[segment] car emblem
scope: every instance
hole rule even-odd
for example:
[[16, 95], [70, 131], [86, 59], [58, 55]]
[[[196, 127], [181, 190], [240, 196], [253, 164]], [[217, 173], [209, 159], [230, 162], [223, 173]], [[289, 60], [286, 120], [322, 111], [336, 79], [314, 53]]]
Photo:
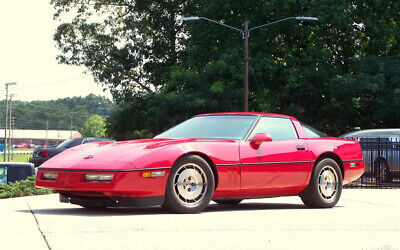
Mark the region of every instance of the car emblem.
[[89, 159], [93, 158], [93, 155], [89, 155], [87, 156], [86, 156], [82, 159]]

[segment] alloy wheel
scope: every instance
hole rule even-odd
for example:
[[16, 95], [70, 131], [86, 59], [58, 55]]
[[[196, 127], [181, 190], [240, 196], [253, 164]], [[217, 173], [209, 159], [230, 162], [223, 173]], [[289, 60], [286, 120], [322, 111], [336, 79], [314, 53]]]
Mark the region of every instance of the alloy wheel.
[[336, 193], [337, 195], [338, 185], [338, 178], [337, 174], [335, 170], [332, 166], [326, 165], [328, 166], [323, 167], [320, 172], [318, 178], [318, 188], [320, 196], [327, 202], [330, 202], [334, 200]]
[[179, 168], [174, 177], [174, 193], [180, 202], [186, 206], [193, 207], [200, 203], [204, 197], [207, 191], [207, 180], [206, 175], [202, 168], [196, 164], [192, 163], [187, 164], [183, 165]]

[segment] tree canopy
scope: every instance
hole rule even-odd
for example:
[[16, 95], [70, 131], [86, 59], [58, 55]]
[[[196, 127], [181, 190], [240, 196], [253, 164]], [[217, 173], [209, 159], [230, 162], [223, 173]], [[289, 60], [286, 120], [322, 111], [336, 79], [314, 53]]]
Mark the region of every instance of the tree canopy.
[[[45, 130], [46, 128], [50, 130], [69, 130], [71, 129], [81, 131], [87, 119], [95, 114], [104, 117], [108, 117], [115, 108], [115, 104], [110, 100], [104, 97], [91, 94], [85, 97], [75, 97], [46, 101], [34, 101], [30, 102], [18, 101], [12, 101], [12, 106], [13, 128], [18, 129], [36, 129]], [[0, 101], [0, 126], [4, 128], [5, 106], [5, 101]]]
[[82, 135], [86, 137], [105, 137], [106, 135], [106, 125], [105, 118], [102, 117], [98, 115], [91, 115], [86, 121], [82, 130]]
[[275, 112], [292, 115], [309, 124], [333, 135], [338, 135], [358, 126], [364, 128], [399, 127], [400, 115], [397, 111], [400, 102], [399, 25], [400, 1], [354, 1], [258, 0], [236, 1], [210, 0], [184, 1], [144, 0], [140, 1], [126, 0], [52, 0], [55, 10], [55, 18], [61, 21], [54, 38], [61, 52], [59, 58], [61, 63], [86, 66], [97, 82], [110, 89], [119, 107], [108, 120], [107, 131], [117, 139], [133, 138], [153, 135], [195, 114], [218, 111], [240, 111], [242, 106], [243, 46], [240, 34], [224, 27], [203, 21], [179, 22], [175, 21], [182, 16], [202, 16], [240, 28], [245, 20], [252, 27], [291, 16], [316, 16], [320, 23], [311, 26], [288, 21], [252, 32], [249, 39], [249, 89], [249, 109], [253, 111]]

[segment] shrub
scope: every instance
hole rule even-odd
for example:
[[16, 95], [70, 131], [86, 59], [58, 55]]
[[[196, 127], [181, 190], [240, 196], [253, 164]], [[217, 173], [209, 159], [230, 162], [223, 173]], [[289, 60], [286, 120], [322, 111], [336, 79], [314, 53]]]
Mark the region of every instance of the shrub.
[[35, 185], [35, 176], [31, 176], [27, 178], [27, 179], [19, 181], [6, 185], [0, 185], [0, 199], [27, 196], [37, 195], [50, 194], [54, 192], [51, 190], [39, 188], [38, 189]]

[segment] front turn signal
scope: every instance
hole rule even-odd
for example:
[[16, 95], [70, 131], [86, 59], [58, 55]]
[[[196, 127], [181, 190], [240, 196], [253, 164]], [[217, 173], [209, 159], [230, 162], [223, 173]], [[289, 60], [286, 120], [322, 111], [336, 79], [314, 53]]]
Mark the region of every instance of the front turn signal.
[[165, 176], [165, 171], [156, 171], [154, 172], [144, 172], [142, 175], [142, 177], [160, 177]]

